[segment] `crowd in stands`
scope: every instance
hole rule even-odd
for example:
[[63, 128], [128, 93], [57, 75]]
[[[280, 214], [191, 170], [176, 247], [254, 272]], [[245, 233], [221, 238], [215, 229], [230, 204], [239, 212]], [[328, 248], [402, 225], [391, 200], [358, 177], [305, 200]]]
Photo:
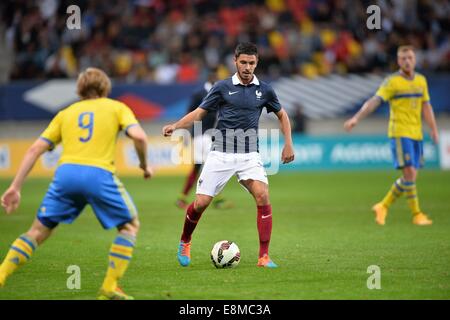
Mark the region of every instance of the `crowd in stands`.
[[[450, 72], [450, 0], [444, 0], [260, 0], [112, 0], [108, 1], [94, 0], [77, 1], [69, 0], [1, 0], [0, 5], [4, 36], [8, 46], [13, 53], [13, 63], [9, 79], [42, 79], [76, 77], [79, 71], [89, 66], [99, 66], [115, 79], [126, 81], [152, 81], [163, 84], [199, 81], [211, 67], [218, 67], [223, 77], [234, 71], [233, 50], [237, 42], [248, 41], [256, 43], [261, 51], [257, 74], [271, 79], [294, 74], [312, 77], [333, 73], [372, 72], [394, 71], [396, 50], [399, 45], [412, 44], [417, 48], [418, 70], [433, 72]], [[381, 8], [381, 30], [369, 30], [366, 25], [368, 6], [375, 3]], [[77, 4], [81, 10], [81, 29], [70, 30], [67, 26], [67, 7]]]

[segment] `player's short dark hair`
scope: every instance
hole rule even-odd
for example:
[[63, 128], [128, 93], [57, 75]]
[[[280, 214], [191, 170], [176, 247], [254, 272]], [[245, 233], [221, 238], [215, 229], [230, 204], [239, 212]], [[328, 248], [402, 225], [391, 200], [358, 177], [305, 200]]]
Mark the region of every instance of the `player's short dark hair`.
[[239, 43], [236, 48], [235, 51], [235, 56], [236, 58], [240, 56], [242, 54], [250, 55], [254, 55], [257, 57], [258, 57], [258, 53], [257, 46], [254, 44], [249, 42], [245, 42], [243, 43]]

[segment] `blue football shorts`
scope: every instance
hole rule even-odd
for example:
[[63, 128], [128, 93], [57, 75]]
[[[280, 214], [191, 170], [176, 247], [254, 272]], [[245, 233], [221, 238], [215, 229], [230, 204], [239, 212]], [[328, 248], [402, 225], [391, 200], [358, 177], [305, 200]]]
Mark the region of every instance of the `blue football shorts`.
[[423, 151], [423, 142], [420, 140], [415, 140], [408, 138], [401, 137], [399, 138], [391, 138], [391, 149], [395, 168], [400, 169], [405, 167], [412, 166], [416, 168], [420, 168], [424, 166]]
[[135, 217], [137, 217], [137, 210], [132, 199], [118, 178], [111, 172], [97, 167], [74, 164], [62, 164], [57, 169], [53, 179], [38, 211], [37, 218], [41, 223], [50, 228], [54, 228], [60, 223], [65, 223], [70, 224], [78, 217], [87, 204], [91, 206], [97, 218], [105, 230], [120, 226], [131, 221]]

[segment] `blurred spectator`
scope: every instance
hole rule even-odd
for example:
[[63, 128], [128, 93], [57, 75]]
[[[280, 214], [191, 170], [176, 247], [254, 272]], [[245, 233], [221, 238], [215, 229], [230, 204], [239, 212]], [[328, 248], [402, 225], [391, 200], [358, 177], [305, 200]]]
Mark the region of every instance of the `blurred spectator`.
[[293, 132], [297, 133], [302, 134], [306, 133], [306, 118], [303, 111], [303, 105], [299, 103], [295, 103], [293, 106], [293, 114], [291, 115], [292, 127]]
[[69, 73], [68, 70], [68, 65], [66, 60], [64, 59], [63, 54], [63, 49], [61, 49], [56, 52], [48, 57], [45, 63], [45, 77], [49, 79], [56, 78], [67, 78]]
[[[144, 80], [161, 83], [198, 81], [207, 68], [224, 67], [234, 70], [231, 52], [238, 41], [252, 41], [258, 45], [260, 53], [259, 77], [273, 78], [295, 74], [311, 77], [333, 73], [366, 72], [385, 72], [395, 70], [395, 54], [397, 46], [409, 43], [417, 47], [418, 69], [437, 72], [450, 70], [450, 38], [449, 34], [450, 0], [380, 0], [376, 1], [360, 0], [235, 0], [231, 1], [193, 0], [148, 0], [76, 1], [81, 10], [82, 30], [70, 30], [66, 28], [67, 8], [73, 0], [3, 0], [0, 4], [0, 10], [8, 44], [15, 51], [15, 60], [10, 79], [50, 78], [56, 75], [74, 77], [78, 71], [88, 66], [99, 66], [114, 77], [128, 81]], [[366, 29], [367, 7], [372, 4], [378, 4], [382, 11], [382, 30], [370, 30]], [[63, 47], [69, 47], [73, 60], [60, 52]]]

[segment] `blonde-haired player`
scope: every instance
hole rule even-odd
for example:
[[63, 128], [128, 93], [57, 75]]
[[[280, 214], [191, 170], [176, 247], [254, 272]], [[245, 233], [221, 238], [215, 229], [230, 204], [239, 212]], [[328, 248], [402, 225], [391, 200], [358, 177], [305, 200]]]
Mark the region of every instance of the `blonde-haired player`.
[[118, 234], [113, 243], [109, 255], [109, 266], [99, 295], [100, 299], [131, 299], [117, 287], [118, 280], [124, 275], [131, 258], [135, 241], [139, 228], [139, 222], [135, 205], [123, 185], [115, 175], [114, 159], [117, 134], [122, 130], [134, 141], [144, 178], [148, 180], [152, 175], [152, 169], [146, 164], [147, 137], [131, 110], [123, 103], [107, 98], [111, 88], [110, 78], [101, 70], [96, 68], [89, 68], [80, 74], [77, 83], [77, 91], [81, 100], [62, 110], [53, 119], [47, 128], [28, 150], [13, 181], [1, 198], [1, 203], [8, 214], [17, 209], [20, 202], [20, 192], [25, 179], [40, 156], [58, 143], [62, 144], [63, 150], [54, 178], [38, 210], [37, 217], [28, 231], [15, 240], [0, 267], [0, 287], [4, 285], [7, 278], [19, 267], [29, 260], [35, 249], [45, 241], [59, 223], [71, 223], [77, 218], [87, 204], [91, 205], [97, 218], [105, 229], [118, 228]]
[[415, 71], [416, 60], [413, 46], [400, 46], [397, 52], [397, 60], [400, 70], [386, 78], [374, 96], [365, 102], [361, 109], [350, 119], [345, 122], [344, 127], [349, 132], [363, 118], [372, 112], [384, 101], [390, 102], [390, 116], [388, 134], [391, 141], [391, 148], [395, 167], [402, 170], [402, 176], [395, 181], [384, 198], [372, 208], [375, 214], [375, 221], [380, 225], [384, 225], [389, 208], [394, 201], [404, 194], [413, 215], [413, 223], [417, 225], [431, 225], [432, 221], [420, 209], [416, 186], [417, 170], [423, 166], [423, 148], [422, 117], [431, 129], [430, 134], [434, 142], [438, 144], [438, 131], [430, 100], [426, 78]]

